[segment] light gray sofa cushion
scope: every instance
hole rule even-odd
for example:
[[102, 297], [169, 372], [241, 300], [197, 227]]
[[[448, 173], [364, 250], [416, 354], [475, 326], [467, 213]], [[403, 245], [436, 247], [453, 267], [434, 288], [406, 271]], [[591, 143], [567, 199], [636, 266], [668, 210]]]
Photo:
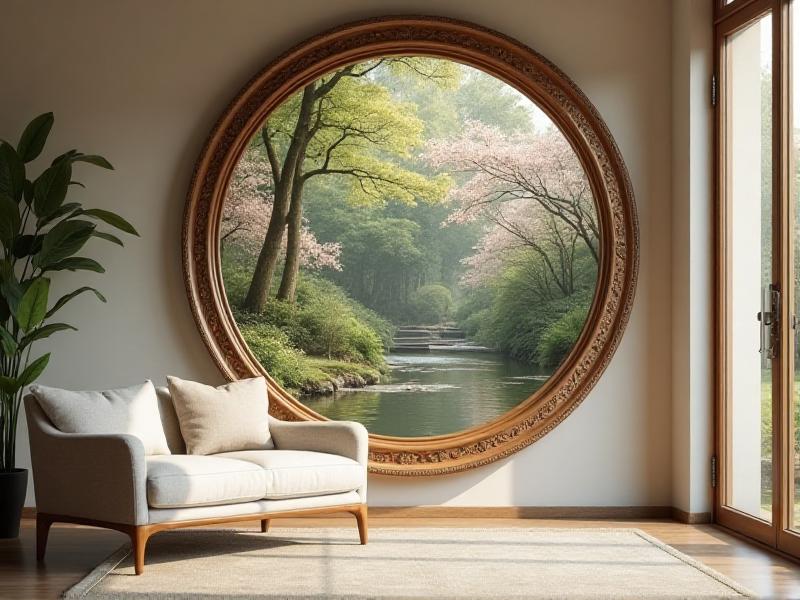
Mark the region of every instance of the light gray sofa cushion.
[[50, 420], [61, 432], [76, 434], [130, 434], [142, 440], [145, 455], [167, 455], [171, 453], [165, 437], [160, 417], [156, 392], [152, 382], [148, 380], [144, 383], [123, 388], [100, 391], [72, 391], [40, 385], [34, 385], [29, 389], [36, 397], [41, 408]]
[[147, 495], [148, 505], [153, 508], [172, 508], [232, 504], [262, 499], [266, 492], [266, 478], [262, 469], [250, 462], [210, 456], [180, 455], [147, 457]]
[[244, 379], [216, 387], [168, 376], [167, 381], [188, 454], [206, 455], [229, 451], [270, 449], [274, 447], [269, 431], [267, 383], [263, 377]]
[[222, 453], [215, 456], [251, 463], [262, 468], [266, 476], [265, 499], [272, 500], [342, 493], [358, 489], [366, 483], [366, 469], [355, 460], [335, 454], [297, 450], [270, 450], [268, 451], [245, 451]]

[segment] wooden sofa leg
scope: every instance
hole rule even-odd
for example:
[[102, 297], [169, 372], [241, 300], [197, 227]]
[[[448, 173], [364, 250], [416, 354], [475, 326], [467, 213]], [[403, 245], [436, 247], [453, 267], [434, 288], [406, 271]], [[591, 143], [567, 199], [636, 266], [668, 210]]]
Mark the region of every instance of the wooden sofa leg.
[[359, 509], [353, 512], [357, 522], [360, 540], [361, 545], [366, 545], [368, 540], [368, 512], [366, 504], [362, 504]]
[[269, 530], [270, 526], [270, 520], [268, 519], [262, 519], [261, 522], [261, 532], [266, 534]]
[[54, 521], [50, 514], [43, 513], [37, 513], [36, 520], [36, 553], [37, 561], [44, 561], [48, 538], [50, 529]]
[[133, 549], [135, 564], [135, 574], [139, 575], [143, 574], [145, 553], [147, 542], [151, 534], [149, 527], [145, 526], [135, 526], [133, 530], [130, 534]]

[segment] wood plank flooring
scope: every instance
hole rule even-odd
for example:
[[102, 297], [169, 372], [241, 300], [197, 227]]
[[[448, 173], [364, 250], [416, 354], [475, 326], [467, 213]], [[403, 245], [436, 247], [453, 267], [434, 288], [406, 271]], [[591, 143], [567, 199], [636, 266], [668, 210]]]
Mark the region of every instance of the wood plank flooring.
[[[489, 518], [420, 518], [372, 517], [370, 524], [371, 528], [393, 527], [638, 527], [666, 543], [736, 580], [765, 598], [800, 598], [800, 565], [787, 560], [731, 535], [712, 525], [687, 525], [668, 520], [592, 520]], [[111, 552], [126, 541], [125, 536], [116, 532], [76, 526], [54, 526], [51, 531], [46, 564], [37, 566], [34, 554], [35, 540], [35, 521], [25, 519], [19, 540], [0, 540], [0, 599], [57, 599], [62, 591], [74, 584]], [[275, 519], [271, 527], [355, 527], [354, 519], [346, 517]], [[260, 522], [240, 524], [258, 530]]]

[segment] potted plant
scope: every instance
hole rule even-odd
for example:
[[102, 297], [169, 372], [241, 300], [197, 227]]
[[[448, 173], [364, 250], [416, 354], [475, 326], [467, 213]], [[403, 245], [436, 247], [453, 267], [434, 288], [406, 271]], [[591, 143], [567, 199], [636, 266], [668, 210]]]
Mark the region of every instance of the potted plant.
[[71, 150], [58, 156], [35, 178], [27, 173], [27, 165], [41, 154], [54, 121], [52, 112], [34, 118], [24, 130], [16, 147], [0, 139], [0, 316], [0, 432], [0, 539], [17, 537], [27, 485], [27, 470], [16, 468], [15, 455], [17, 425], [24, 389], [40, 376], [50, 360], [50, 353], [32, 357], [34, 343], [61, 331], [77, 329], [70, 324], [54, 321], [55, 313], [77, 296], [89, 291], [105, 303], [103, 295], [91, 286], [80, 287], [50, 302], [50, 275], [63, 271], [85, 270], [102, 273], [104, 268], [93, 259], [78, 254], [88, 240], [94, 237], [123, 246], [118, 236], [97, 229], [98, 222], [133, 235], [139, 235], [131, 224], [113, 212], [85, 207], [79, 202], [65, 202], [68, 192], [72, 186], [85, 187], [73, 178], [73, 168], [79, 163], [86, 163], [108, 169], [114, 168], [102, 157]]

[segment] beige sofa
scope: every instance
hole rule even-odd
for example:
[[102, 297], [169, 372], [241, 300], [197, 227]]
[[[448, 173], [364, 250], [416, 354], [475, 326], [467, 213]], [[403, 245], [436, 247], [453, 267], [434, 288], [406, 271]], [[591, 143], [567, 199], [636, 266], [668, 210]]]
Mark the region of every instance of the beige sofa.
[[111, 528], [130, 535], [137, 574], [143, 573], [145, 549], [149, 537], [161, 530], [260, 519], [262, 532], [268, 531], [270, 518], [281, 516], [299, 516], [335, 512], [349, 512], [356, 516], [361, 544], [367, 543], [367, 432], [361, 424], [348, 422], [283, 422], [270, 417], [269, 428], [276, 449], [230, 452], [208, 456], [187, 455], [170, 394], [166, 388], [158, 388], [159, 412], [171, 455], [145, 456], [141, 439], [129, 434], [70, 434], [59, 431], [45, 414], [34, 394], [25, 397], [37, 508], [37, 559], [43, 560], [50, 526], [57, 521]]

